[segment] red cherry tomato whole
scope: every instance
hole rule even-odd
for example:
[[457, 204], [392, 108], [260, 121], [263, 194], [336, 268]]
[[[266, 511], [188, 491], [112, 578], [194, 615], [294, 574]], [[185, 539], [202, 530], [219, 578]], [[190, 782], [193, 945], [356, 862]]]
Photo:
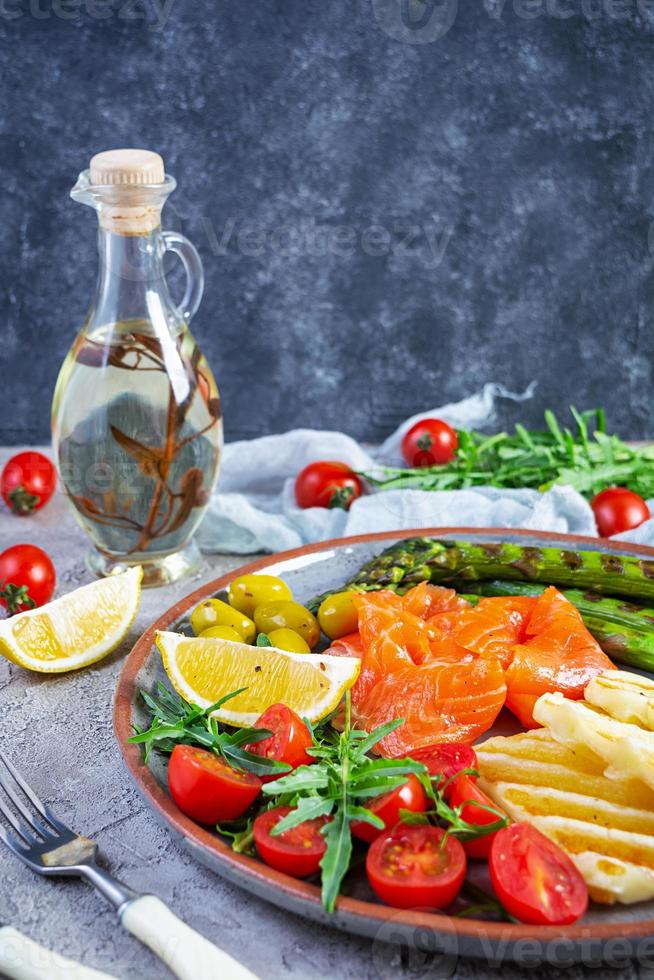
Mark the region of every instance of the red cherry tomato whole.
[[366, 870], [369, 882], [376, 895], [386, 904], [399, 908], [444, 908], [456, 898], [462, 886], [466, 871], [466, 856], [460, 842], [450, 834], [443, 845], [444, 829], [428, 825], [409, 825], [400, 823], [388, 833], [381, 834], [370, 846], [366, 860]]
[[405, 434], [402, 440], [402, 453], [407, 464], [412, 467], [422, 467], [446, 464], [454, 459], [458, 446], [458, 437], [456, 431], [444, 421], [437, 419], [423, 419], [414, 424]]
[[[317, 761], [306, 753], [306, 749], [312, 746], [312, 737], [307, 727], [300, 717], [285, 704], [278, 703], [271, 706], [259, 717], [253, 727], [271, 731], [272, 735], [264, 740], [246, 745], [245, 749], [256, 755], [284, 763], [294, 769], [302, 765], [307, 765]], [[272, 774], [261, 778], [264, 783], [279, 777]]]
[[363, 486], [361, 480], [351, 468], [342, 462], [318, 461], [307, 465], [298, 475], [295, 482], [295, 492], [298, 505], [303, 508], [317, 507], [349, 509], [353, 501], [363, 494]]
[[201, 748], [187, 745], [176, 745], [170, 757], [168, 769], [168, 783], [172, 798], [183, 813], [200, 823], [210, 825], [239, 818], [261, 792], [261, 781], [253, 774], [235, 770], [214, 753]]
[[561, 926], [573, 923], [585, 913], [588, 905], [588, 891], [582, 876], [568, 855], [556, 844], [531, 825], [524, 823], [514, 823], [499, 831], [495, 836], [491, 850], [489, 864], [491, 881], [498, 899], [509, 914], [524, 924]]
[[[452, 785], [448, 798], [449, 805], [453, 807], [464, 805], [460, 814], [464, 820], [471, 824], [482, 826], [496, 822], [499, 818], [497, 813], [503, 813], [492, 800], [478, 787], [474, 778], [468, 775], [460, 775]], [[499, 831], [494, 833], [465, 842], [463, 846], [468, 857], [479, 858], [488, 858], [494, 839]], [[492, 807], [497, 812], [493, 813], [475, 804], [481, 804], [485, 807]]]
[[428, 801], [422, 785], [417, 777], [411, 774], [403, 785], [370, 801], [366, 806], [370, 811], [384, 821], [384, 828], [380, 829], [362, 821], [354, 821], [351, 825], [351, 832], [360, 839], [369, 842], [374, 841], [377, 837], [393, 828], [400, 820], [400, 810], [406, 810], [414, 812], [426, 812]]
[[0, 476], [0, 494], [9, 508], [18, 515], [26, 515], [42, 508], [51, 498], [56, 487], [57, 478], [54, 464], [40, 452], [26, 451], [11, 458], [5, 465]]
[[597, 494], [591, 503], [600, 537], [608, 537], [635, 528], [650, 518], [651, 514], [646, 502], [638, 494], [625, 488], [616, 487], [606, 489]]
[[465, 770], [478, 768], [477, 758], [473, 748], [465, 743], [434, 743], [434, 744], [421, 747], [411, 752], [411, 758], [424, 764], [433, 780], [438, 779], [437, 788], [443, 786], [448, 780], [452, 780], [444, 789], [445, 796], [448, 800], [453, 787], [456, 781], [453, 777]]
[[304, 878], [318, 871], [323, 856], [326, 850], [326, 843], [320, 831], [328, 822], [327, 816], [305, 821], [296, 827], [275, 836], [271, 832], [281, 819], [291, 812], [292, 807], [282, 806], [261, 813], [254, 821], [253, 832], [256, 849], [265, 863], [277, 870], [296, 878]]
[[47, 554], [37, 546], [29, 544], [18, 544], [10, 547], [0, 554], [0, 603], [11, 613], [30, 608], [32, 604], [36, 606], [42, 606], [50, 600], [55, 589], [56, 577], [54, 565]]

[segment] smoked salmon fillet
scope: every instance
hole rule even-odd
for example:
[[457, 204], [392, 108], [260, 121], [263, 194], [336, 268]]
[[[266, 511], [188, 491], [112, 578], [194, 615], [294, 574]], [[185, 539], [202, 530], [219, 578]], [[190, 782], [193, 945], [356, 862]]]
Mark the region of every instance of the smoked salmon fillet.
[[422, 583], [403, 596], [383, 590], [355, 595], [360, 631], [334, 642], [329, 653], [361, 657], [361, 673], [351, 692], [352, 723], [366, 731], [400, 717], [405, 723], [379, 743], [379, 751], [385, 756], [398, 756], [434, 742], [472, 742], [488, 730], [505, 704], [526, 727], [535, 727], [532, 710], [540, 694], [557, 690], [574, 700], [582, 697], [585, 685], [596, 675], [613, 666], [585, 626], [578, 610], [552, 586], [539, 597], [488, 597], [473, 606], [453, 590]]

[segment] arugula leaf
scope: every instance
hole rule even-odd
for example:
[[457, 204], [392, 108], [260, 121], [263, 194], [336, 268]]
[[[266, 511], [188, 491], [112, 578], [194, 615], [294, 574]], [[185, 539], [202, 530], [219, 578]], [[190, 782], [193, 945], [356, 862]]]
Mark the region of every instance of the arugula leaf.
[[326, 825], [323, 831], [327, 846], [325, 853], [320, 864], [322, 875], [322, 886], [321, 895], [324, 908], [329, 912], [333, 912], [343, 879], [349, 868], [352, 851], [352, 841], [350, 829], [350, 819], [348, 815], [347, 806], [343, 799], [338, 807], [333, 819]]
[[296, 807], [287, 815], [280, 820], [271, 831], [271, 836], [276, 836], [297, 826], [307, 820], [314, 819], [331, 814], [335, 804], [335, 800], [318, 796], [304, 797], [298, 800]]

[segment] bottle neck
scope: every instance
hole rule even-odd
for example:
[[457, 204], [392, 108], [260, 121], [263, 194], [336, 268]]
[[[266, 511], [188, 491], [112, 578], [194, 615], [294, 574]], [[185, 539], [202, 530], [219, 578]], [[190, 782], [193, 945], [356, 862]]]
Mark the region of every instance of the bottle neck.
[[159, 225], [141, 234], [123, 235], [109, 229], [101, 222], [98, 234], [99, 268], [93, 319], [97, 325], [106, 325], [113, 322], [132, 320], [159, 321], [162, 314], [175, 309], [168, 291], [164, 273], [163, 258], [165, 250]]

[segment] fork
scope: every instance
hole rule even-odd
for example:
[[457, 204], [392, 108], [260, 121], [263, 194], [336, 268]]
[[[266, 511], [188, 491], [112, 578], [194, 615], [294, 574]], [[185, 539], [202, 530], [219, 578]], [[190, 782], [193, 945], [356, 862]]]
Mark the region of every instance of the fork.
[[0, 824], [0, 837], [19, 859], [38, 874], [49, 876], [78, 876], [91, 883], [113, 906], [122, 925], [156, 954], [180, 980], [257, 980], [252, 973], [182, 921], [156, 896], [139, 894], [121, 883], [97, 863], [98, 844], [92, 840], [71, 830], [55, 816], [51, 809], [43, 803], [6, 756], [0, 751], [0, 786], [6, 798], [0, 795], [0, 810], [15, 832], [11, 834]]

